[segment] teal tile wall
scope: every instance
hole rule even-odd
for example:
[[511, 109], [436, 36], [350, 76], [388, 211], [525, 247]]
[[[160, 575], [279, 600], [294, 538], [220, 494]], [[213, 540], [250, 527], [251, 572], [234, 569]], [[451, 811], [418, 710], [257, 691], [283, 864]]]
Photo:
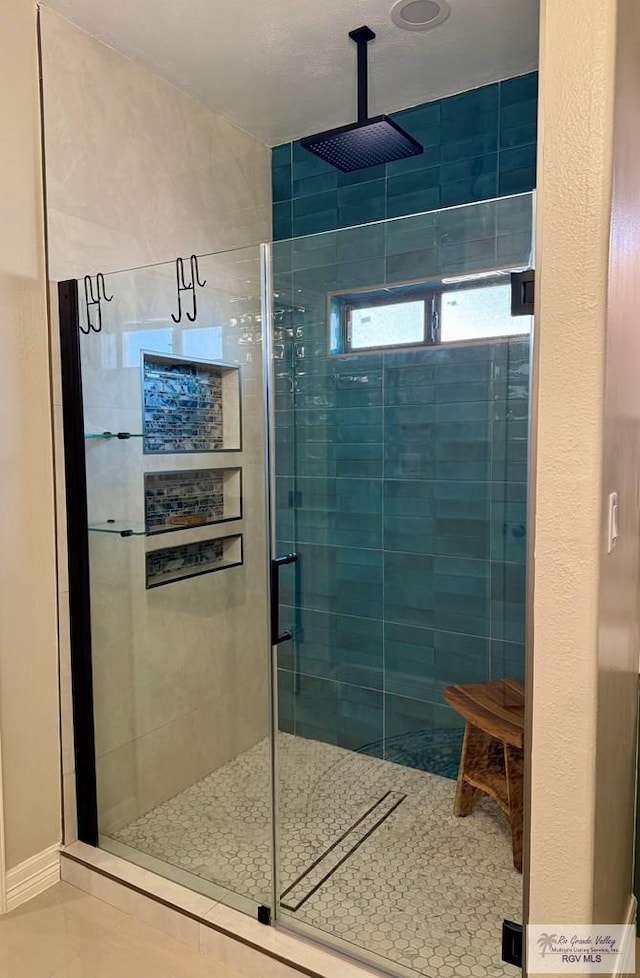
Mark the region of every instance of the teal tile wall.
[[395, 117], [426, 146], [425, 156], [346, 175], [330, 169], [294, 144], [273, 149], [275, 290], [280, 296], [276, 310], [276, 501], [278, 549], [300, 553], [299, 564], [282, 570], [281, 628], [291, 628], [295, 640], [278, 648], [279, 728], [455, 777], [461, 732], [461, 720], [443, 701], [446, 684], [524, 675], [527, 440], [529, 400], [529, 340], [524, 338], [484, 345], [334, 357], [328, 355], [326, 292], [454, 273], [500, 261], [519, 265], [530, 241], [523, 217], [531, 202], [504, 202], [309, 237], [296, 236], [534, 189], [537, 74], [531, 74], [399, 113]]
[[537, 96], [537, 76], [535, 72], [393, 113], [392, 117], [423, 145], [423, 155], [380, 166], [343, 174], [304, 149], [299, 142], [283, 144], [272, 149], [273, 238], [278, 240], [312, 234], [484, 199], [534, 190], [535, 184]]
[[[426, 731], [460, 731], [460, 719], [443, 703], [445, 685], [524, 675], [526, 531], [526, 472], [529, 340], [521, 338], [477, 346], [361, 356], [283, 359], [276, 363], [277, 443], [283, 463], [276, 473], [278, 549], [300, 553], [298, 566], [282, 570], [281, 625], [294, 631], [295, 641], [279, 648], [280, 729], [397, 760], [397, 743]], [[455, 764], [440, 771], [455, 776]], [[421, 751], [421, 763], [428, 762], [429, 750]]]

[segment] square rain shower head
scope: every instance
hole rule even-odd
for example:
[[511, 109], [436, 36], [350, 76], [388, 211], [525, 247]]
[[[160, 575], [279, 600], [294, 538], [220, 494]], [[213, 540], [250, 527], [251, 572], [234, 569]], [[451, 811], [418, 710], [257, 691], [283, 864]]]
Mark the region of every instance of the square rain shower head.
[[394, 161], [423, 153], [423, 147], [391, 119], [384, 114], [321, 133], [302, 138], [300, 142], [303, 147], [343, 172], [347, 172]]

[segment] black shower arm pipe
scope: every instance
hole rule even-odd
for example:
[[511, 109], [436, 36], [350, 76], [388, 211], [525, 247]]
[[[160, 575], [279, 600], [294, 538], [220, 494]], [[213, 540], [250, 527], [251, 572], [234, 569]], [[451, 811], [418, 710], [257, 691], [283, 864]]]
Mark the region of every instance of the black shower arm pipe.
[[349, 37], [357, 44], [357, 92], [358, 122], [366, 121], [368, 117], [368, 59], [367, 44], [377, 36], [369, 27], [364, 26], [349, 32]]

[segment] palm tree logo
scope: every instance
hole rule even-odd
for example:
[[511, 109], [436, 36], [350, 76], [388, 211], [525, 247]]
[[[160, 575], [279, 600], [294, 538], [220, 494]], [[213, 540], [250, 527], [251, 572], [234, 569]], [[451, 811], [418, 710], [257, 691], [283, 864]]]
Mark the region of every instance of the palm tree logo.
[[547, 951], [552, 949], [558, 935], [554, 934], [543, 933], [537, 940], [537, 944], [541, 949], [541, 956], [544, 958]]

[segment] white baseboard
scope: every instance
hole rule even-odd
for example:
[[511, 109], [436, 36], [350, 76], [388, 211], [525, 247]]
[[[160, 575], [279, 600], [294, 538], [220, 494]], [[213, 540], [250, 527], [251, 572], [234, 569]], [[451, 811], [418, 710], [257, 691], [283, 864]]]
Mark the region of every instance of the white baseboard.
[[56, 844], [28, 859], [6, 873], [6, 892], [7, 912], [11, 911], [38, 895], [60, 880], [60, 846]]

